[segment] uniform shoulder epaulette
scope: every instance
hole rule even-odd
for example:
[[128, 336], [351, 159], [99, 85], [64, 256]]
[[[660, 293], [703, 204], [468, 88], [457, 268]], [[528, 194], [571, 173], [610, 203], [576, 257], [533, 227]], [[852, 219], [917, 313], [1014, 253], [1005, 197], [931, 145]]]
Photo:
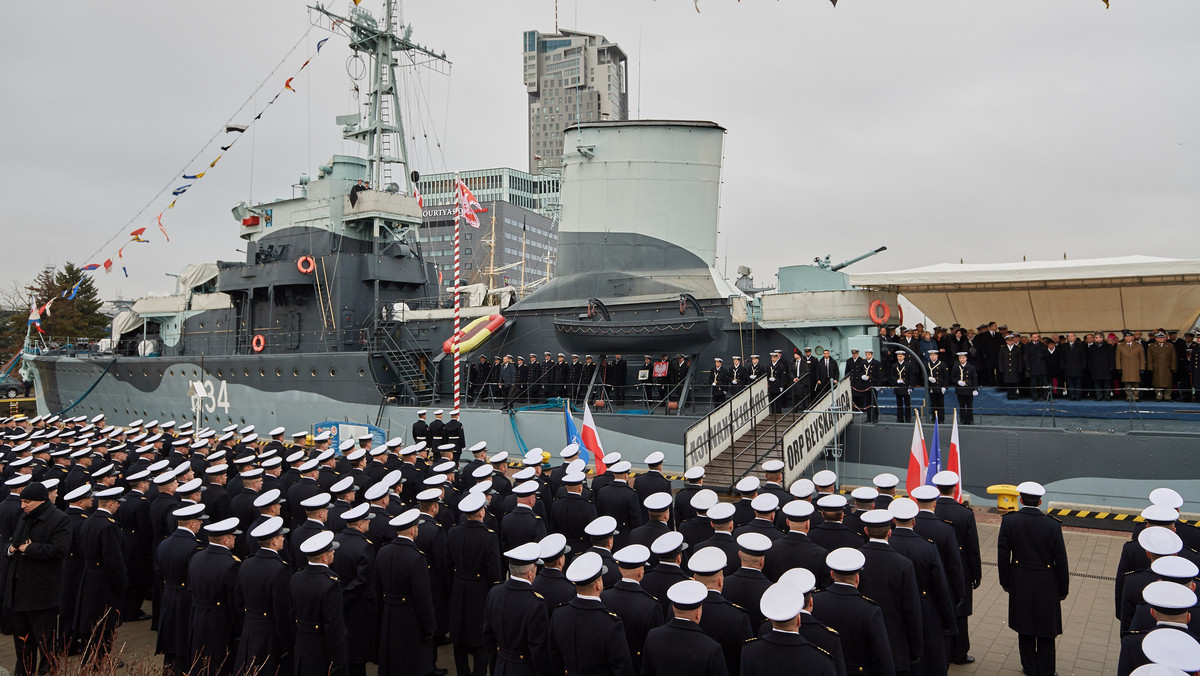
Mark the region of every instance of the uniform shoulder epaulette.
[[747, 639], [744, 641], [744, 645], [747, 645], [755, 641], [759, 640], [760, 637], [754, 637]]
[[737, 604], [730, 601], [726, 601], [732, 606], [740, 610], [746, 610]]
[[951, 520], [946, 519], [942, 519], [942, 522], [948, 525], [954, 526], [954, 522]]
[[487, 529], [489, 533], [495, 533], [495, 531], [489, 528]]
[[534, 515], [535, 519], [539, 520], [542, 518], [539, 515], [535, 514]]
[[838, 635], [838, 631], [832, 627], [831, 627], [827, 625], [823, 625], [824, 629], [834, 635]]
[[879, 605], [874, 600], [860, 593], [860, 597], [865, 600], [875, 605]]
[[823, 648], [814, 644], [810, 644], [819, 651], [827, 656], [833, 660], [832, 654]]
[[537, 591], [533, 591], [534, 595], [538, 598], [540, 599], [544, 599], [545, 597], [538, 592]]
[[241, 560], [237, 555], [232, 555], [232, 559], [233, 558], [235, 562], [240, 563], [242, 562], [242, 558]]
[[1061, 524], [1062, 522], [1061, 520], [1049, 514], [1046, 514], [1047, 517]]
[[604, 611], [613, 618], [616, 619], [620, 620], [620, 616], [613, 612], [608, 610]]
[[368, 544], [374, 545], [373, 541], [369, 538], [364, 537], [364, 538]]
[[111, 523], [116, 523], [115, 519], [114, 519], [111, 517], [106, 517], [108, 521], [113, 522]]
[[1129, 570], [1124, 572], [1122, 576], [1128, 576], [1135, 573], [1141, 572], [1148, 569], [1139, 569], [1135, 570]]

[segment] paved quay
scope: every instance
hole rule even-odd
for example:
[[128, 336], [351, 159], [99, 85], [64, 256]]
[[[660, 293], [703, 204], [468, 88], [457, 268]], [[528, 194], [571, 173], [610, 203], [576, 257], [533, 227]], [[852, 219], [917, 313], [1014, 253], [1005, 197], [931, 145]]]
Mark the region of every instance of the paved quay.
[[[1058, 641], [1058, 674], [1063, 675], [1095, 676], [1115, 673], [1119, 653], [1118, 624], [1113, 615], [1113, 574], [1116, 569], [1122, 544], [1128, 540], [1129, 533], [1064, 527], [1064, 534], [1071, 570], [1070, 594], [1063, 604], [1064, 632]], [[986, 676], [1021, 675], [1016, 634], [1007, 627], [1007, 596], [999, 586], [996, 564], [996, 541], [999, 529], [1000, 515], [976, 509], [983, 563], [983, 582], [975, 595], [975, 610], [970, 622], [972, 653], [977, 662], [966, 666], [951, 666], [950, 673]], [[147, 666], [161, 666], [161, 658], [152, 655], [155, 637], [147, 621], [125, 624], [118, 632], [117, 643], [129, 667], [116, 673], [147, 674]], [[0, 667], [11, 669], [16, 661], [11, 636], [0, 637]], [[442, 646], [437, 665], [454, 673], [451, 646]], [[376, 674], [372, 664], [367, 673]], [[66, 673], [79, 673], [72, 668]]]

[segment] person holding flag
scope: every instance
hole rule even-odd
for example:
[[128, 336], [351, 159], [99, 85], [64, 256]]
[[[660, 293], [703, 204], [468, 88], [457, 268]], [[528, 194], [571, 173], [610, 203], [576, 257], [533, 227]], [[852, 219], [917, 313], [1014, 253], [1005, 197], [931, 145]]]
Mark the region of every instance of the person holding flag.
[[909, 495], [919, 486], [925, 484], [928, 465], [928, 458], [920, 419], [918, 416], [915, 421], [906, 480], [906, 490]]
[[971, 508], [960, 503], [962, 494], [959, 456], [958, 427], [956, 413], [947, 460], [947, 469], [939, 472], [934, 477], [934, 482], [940, 493], [934, 512], [937, 517], [949, 523], [955, 533], [964, 581], [964, 595], [957, 607], [958, 634], [946, 637], [947, 657], [952, 663], [962, 665], [974, 662], [974, 658], [969, 655], [970, 644], [967, 619], [973, 612], [973, 590], [980, 586], [982, 577], [979, 540], [975, 516]]

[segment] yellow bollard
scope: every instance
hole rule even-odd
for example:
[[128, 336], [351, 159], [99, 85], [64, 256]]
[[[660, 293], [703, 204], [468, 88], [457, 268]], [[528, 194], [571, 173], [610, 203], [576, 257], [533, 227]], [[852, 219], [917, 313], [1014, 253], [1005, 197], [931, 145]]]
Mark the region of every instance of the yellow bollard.
[[987, 494], [997, 495], [997, 507], [1002, 512], [1008, 512], [1020, 509], [1019, 494], [1016, 486], [1008, 484], [998, 484], [987, 487]]

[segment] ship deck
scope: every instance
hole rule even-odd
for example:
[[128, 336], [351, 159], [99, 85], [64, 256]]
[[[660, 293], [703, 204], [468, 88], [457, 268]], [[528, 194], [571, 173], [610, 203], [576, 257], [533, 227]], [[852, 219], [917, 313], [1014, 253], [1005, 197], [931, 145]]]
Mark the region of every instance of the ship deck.
[[[1122, 545], [1129, 537], [1127, 533], [1068, 527], [1064, 527], [1066, 545], [1071, 568], [1071, 591], [1063, 605], [1064, 633], [1058, 640], [1058, 672], [1065, 675], [1090, 676], [1115, 673], [1119, 652], [1118, 625], [1113, 615], [1112, 580]], [[983, 565], [983, 581], [975, 596], [975, 610], [970, 622], [972, 650], [977, 662], [967, 666], [951, 666], [950, 674], [973, 674], [984, 676], [1021, 674], [1016, 634], [1007, 628], [1007, 598], [999, 586], [996, 564], [996, 545], [1000, 515], [977, 509]], [[147, 620], [123, 625], [118, 632], [117, 645], [126, 664], [124, 671], [146, 673], [144, 666], [159, 666], [162, 660], [152, 654], [155, 638]], [[0, 643], [0, 666], [9, 667], [14, 664], [15, 654], [11, 640]], [[453, 669], [452, 646], [439, 647], [438, 663], [440, 667]], [[378, 673], [374, 665], [369, 665], [367, 674]]]

